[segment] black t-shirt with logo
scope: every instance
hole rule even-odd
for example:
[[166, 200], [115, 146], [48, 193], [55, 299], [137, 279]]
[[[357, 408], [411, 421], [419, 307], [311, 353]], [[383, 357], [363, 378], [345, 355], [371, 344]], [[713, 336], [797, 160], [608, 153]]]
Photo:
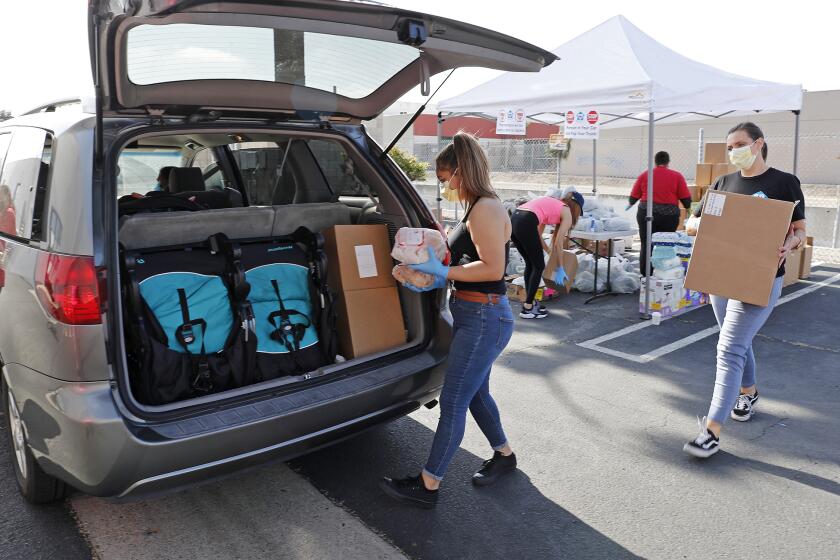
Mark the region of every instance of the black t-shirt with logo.
[[[715, 182], [709, 190], [715, 190], [745, 195], [754, 195], [762, 191], [767, 198], [797, 203], [793, 211], [792, 222], [805, 219], [805, 203], [799, 179], [794, 175], [770, 167], [763, 173], [757, 176], [745, 177], [739, 172], [721, 176]], [[705, 199], [705, 195], [703, 201], [694, 215], [700, 217]], [[783, 276], [785, 272], [784, 263], [778, 270], [777, 277]]]

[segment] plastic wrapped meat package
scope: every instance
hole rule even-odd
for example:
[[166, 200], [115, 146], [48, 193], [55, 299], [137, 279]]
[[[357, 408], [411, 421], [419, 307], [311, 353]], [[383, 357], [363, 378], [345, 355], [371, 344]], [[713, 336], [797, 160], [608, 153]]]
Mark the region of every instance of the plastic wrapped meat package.
[[446, 241], [441, 233], [435, 229], [415, 228], [402, 227], [397, 232], [394, 245], [391, 255], [395, 260], [405, 264], [419, 264], [429, 261], [428, 248], [432, 248], [439, 261], [443, 262], [447, 253], [447, 246]]
[[393, 277], [401, 284], [410, 284], [418, 288], [425, 288], [431, 286], [434, 281], [434, 277], [431, 275], [417, 271], [404, 264], [398, 264], [393, 268], [392, 273]]

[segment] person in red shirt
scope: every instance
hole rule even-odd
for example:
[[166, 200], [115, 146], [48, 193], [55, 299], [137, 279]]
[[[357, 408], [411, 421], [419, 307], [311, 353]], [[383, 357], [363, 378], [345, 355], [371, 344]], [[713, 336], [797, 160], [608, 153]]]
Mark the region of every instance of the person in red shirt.
[[[692, 200], [685, 179], [682, 174], [669, 168], [670, 158], [668, 153], [663, 150], [655, 154], [654, 161], [656, 166], [653, 171], [653, 215], [652, 232], [675, 232], [679, 224], [680, 212], [679, 205], [681, 202], [686, 209], [690, 209]], [[646, 222], [648, 198], [647, 189], [648, 171], [644, 171], [636, 180], [629, 196], [629, 206], [634, 205], [637, 201], [641, 201], [637, 213], [637, 220], [641, 240], [640, 271], [644, 276], [646, 269], [647, 243], [648, 245]]]

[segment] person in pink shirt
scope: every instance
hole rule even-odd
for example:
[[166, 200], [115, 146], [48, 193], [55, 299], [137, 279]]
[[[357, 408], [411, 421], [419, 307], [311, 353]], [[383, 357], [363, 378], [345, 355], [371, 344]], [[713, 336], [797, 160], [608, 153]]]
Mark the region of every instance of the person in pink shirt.
[[554, 191], [551, 196], [540, 196], [518, 207], [511, 217], [512, 229], [511, 239], [525, 261], [525, 279], [526, 297], [519, 315], [525, 319], [539, 319], [547, 317], [547, 310], [542, 305], [535, 305], [534, 301], [545, 267], [544, 252], [549, 253], [550, 249], [543, 238], [544, 230], [547, 224], [560, 228], [558, 236], [565, 237], [580, 217], [584, 203], [583, 196], [574, 190], [561, 198], [560, 191]]

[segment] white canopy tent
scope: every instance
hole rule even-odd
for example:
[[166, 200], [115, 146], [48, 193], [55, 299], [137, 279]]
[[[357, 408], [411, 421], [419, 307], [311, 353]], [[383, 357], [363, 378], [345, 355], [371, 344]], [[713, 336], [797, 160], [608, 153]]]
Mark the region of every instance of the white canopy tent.
[[[438, 108], [443, 113], [472, 113], [493, 119], [503, 107], [522, 108], [530, 119], [548, 122], [560, 122], [567, 110], [595, 109], [600, 113], [602, 126], [618, 126], [626, 124], [648, 124], [648, 199], [653, 200], [653, 144], [655, 123], [673, 119], [684, 120], [689, 113], [695, 118], [715, 118], [742, 113], [792, 111], [796, 116], [796, 142], [794, 150], [794, 174], [797, 168], [799, 117], [803, 97], [801, 85], [778, 84], [728, 73], [685, 57], [652, 39], [620, 14], [552, 51], [560, 58], [539, 73], [505, 73], [460, 95], [440, 102]], [[651, 239], [652, 205], [648, 205], [647, 238]], [[649, 317], [649, 280], [646, 295], [645, 317]], [[645, 249], [650, 263], [650, 242]], [[649, 265], [643, 274], [650, 278]]]

